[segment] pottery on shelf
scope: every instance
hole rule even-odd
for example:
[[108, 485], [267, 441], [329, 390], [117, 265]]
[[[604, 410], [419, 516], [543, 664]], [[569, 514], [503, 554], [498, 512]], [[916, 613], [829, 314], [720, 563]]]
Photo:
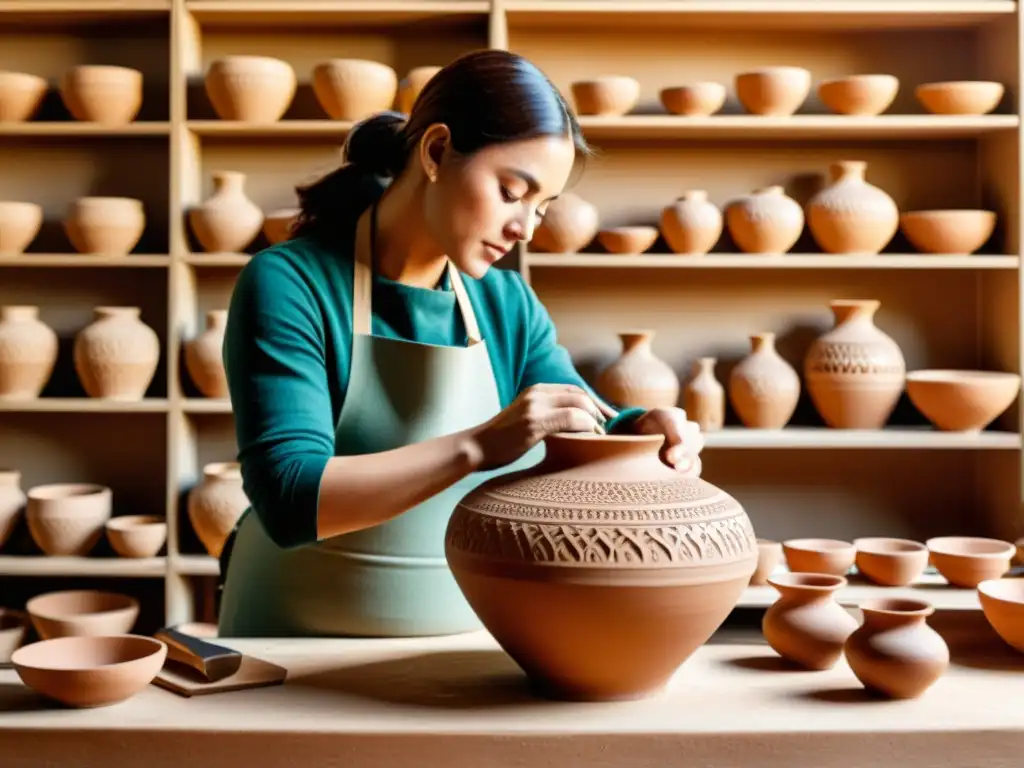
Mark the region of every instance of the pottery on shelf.
[[915, 97], [929, 113], [947, 115], [983, 115], [994, 111], [1002, 99], [1006, 89], [1002, 83], [994, 81], [945, 81], [921, 84], [915, 90]]
[[420, 93], [427, 84], [443, 67], [437, 66], [421, 66], [410, 69], [405, 76], [399, 81], [395, 103], [395, 109], [409, 115]]
[[30, 73], [9, 71], [0, 71], [0, 123], [21, 123], [32, 119], [37, 113], [49, 88], [49, 82], [44, 78]]
[[831, 164], [829, 172], [830, 183], [810, 199], [807, 208], [807, 224], [815, 241], [826, 252], [836, 254], [877, 254], [891, 241], [899, 226], [899, 212], [895, 201], [885, 192], [866, 180], [867, 163], [862, 161], [842, 161]]
[[790, 421], [798, 402], [801, 390], [800, 379], [793, 367], [779, 355], [775, 347], [775, 333], [765, 332], [751, 336], [751, 353], [734, 368], [729, 377], [729, 398], [741, 422], [748, 428], [781, 429]]
[[882, 586], [897, 587], [911, 584], [922, 575], [929, 562], [929, 552], [927, 547], [922, 543], [906, 539], [883, 537], [867, 537], [855, 539], [853, 543], [857, 551], [855, 562], [858, 571], [871, 581]]
[[784, 556], [789, 570], [795, 573], [813, 573], [840, 576], [845, 576], [855, 563], [856, 549], [853, 544], [842, 540], [823, 538], [803, 538], [799, 539], [788, 539], [782, 543]]
[[655, 332], [651, 330], [638, 330], [619, 333], [622, 349], [620, 356], [599, 374], [595, 386], [599, 394], [612, 403], [622, 407], [640, 407], [644, 408], [673, 407], [677, 405], [680, 387], [678, 377], [672, 368], [653, 353], [652, 344]]
[[300, 212], [299, 208], [286, 208], [272, 211], [265, 216], [262, 230], [270, 245], [276, 245], [292, 238], [292, 227]]
[[939, 679], [949, 666], [950, 660], [949, 648], [943, 638], [927, 624], [927, 618], [935, 612], [933, 606], [924, 600], [902, 598], [879, 598], [860, 603], [864, 623], [850, 635], [845, 644], [844, 653], [847, 661], [854, 674], [869, 691], [894, 699], [910, 699], [919, 697]]
[[264, 224], [264, 212], [247, 195], [245, 190], [246, 174], [238, 171], [217, 171], [212, 173], [213, 192], [204, 202], [188, 211], [189, 224], [200, 246], [208, 253], [239, 253], [244, 251], [259, 234]]
[[94, 308], [95, 320], [76, 335], [73, 350], [75, 371], [88, 397], [126, 401], [137, 401], [143, 399], [154, 377], [160, 358], [160, 342], [154, 330], [141, 320], [141, 308], [132, 306], [104, 306]]
[[603, 229], [597, 233], [597, 240], [604, 249], [612, 254], [641, 254], [651, 248], [657, 239], [659, 233], [657, 228], [649, 226], [622, 226]]
[[664, 88], [659, 93], [659, 97], [662, 104], [669, 113], [682, 116], [709, 116], [719, 111], [724, 104], [727, 96], [727, 89], [723, 84], [715, 82], [698, 82], [694, 84]]
[[206, 312], [206, 329], [195, 338], [184, 342], [184, 358], [187, 371], [192, 381], [203, 396], [211, 398], [225, 398], [229, 396], [226, 374], [223, 361], [223, 344], [228, 315], [226, 308]]
[[951, 586], [969, 589], [974, 589], [983, 581], [1002, 577], [1009, 571], [1016, 552], [1016, 545], [998, 539], [964, 536], [943, 536], [928, 539], [925, 543], [929, 551], [930, 561]]
[[899, 221], [900, 230], [914, 248], [923, 253], [938, 254], [972, 254], [983, 246], [993, 234], [997, 219], [995, 211], [975, 209], [955, 210], [924, 210], [901, 213]]
[[904, 388], [906, 371], [905, 360], [897, 343], [874, 324], [874, 317], [880, 305], [878, 300], [835, 300], [830, 303], [836, 322], [835, 327], [822, 335], [811, 346], [804, 361], [804, 375], [806, 386], [815, 407], [829, 427], [845, 429], [881, 429], [886, 423], [897, 403]]
[[724, 424], [725, 414], [725, 389], [715, 376], [714, 369], [718, 359], [711, 357], [702, 357], [694, 362], [692, 376], [684, 389], [684, 409], [687, 415], [687, 419], [698, 424], [702, 432], [706, 433], [721, 430]]
[[21, 472], [13, 469], [0, 469], [0, 550], [2, 548], [21, 519], [25, 511], [27, 497], [21, 486]]
[[145, 208], [141, 200], [125, 197], [80, 197], [73, 202], [63, 223], [65, 233], [73, 247], [78, 253], [111, 256], [126, 256], [135, 248], [144, 233], [146, 222]]
[[79, 65], [71, 68], [60, 77], [58, 88], [61, 98], [72, 117], [79, 121], [94, 122], [110, 126], [125, 125], [135, 120], [143, 102], [143, 74], [139, 70], [121, 66], [99, 65]]
[[28, 632], [30, 624], [27, 614], [19, 610], [8, 608], [0, 607], [0, 665], [8, 665], [15, 650], [21, 646]]
[[783, 549], [780, 542], [758, 538], [757, 542], [758, 552], [758, 561], [757, 566], [749, 581], [750, 586], [760, 586], [768, 584], [768, 579], [783, 560]]
[[737, 200], [726, 208], [725, 220], [731, 237], [741, 251], [754, 254], [768, 254], [787, 253], [795, 244], [804, 230], [805, 218], [802, 206], [786, 194], [782, 186], [773, 185], [758, 190]]
[[931, 369], [908, 372], [906, 379], [906, 389], [910, 401], [938, 430], [968, 433], [977, 433], [984, 429], [1007, 410], [1020, 394], [1021, 375], [1011, 372]]
[[50, 379], [57, 359], [59, 342], [56, 333], [45, 323], [39, 319], [39, 307], [32, 305], [9, 305], [0, 307], [0, 400], [24, 400], [37, 398]]
[[167, 537], [167, 523], [163, 517], [155, 515], [121, 515], [110, 519], [105, 524], [106, 537], [112, 548], [119, 556], [127, 558], [144, 558], [155, 557], [163, 547]]
[[244, 491], [239, 463], [232, 462], [215, 462], [204, 465], [202, 481], [190, 490], [187, 500], [187, 509], [190, 522], [197, 536], [209, 554], [214, 557], [219, 557], [228, 536], [241, 516], [249, 506], [249, 501]]
[[604, 436], [573, 433], [548, 436], [545, 459], [535, 467], [489, 480], [470, 493], [457, 505], [446, 531], [446, 558], [463, 594], [489, 632], [526, 673], [540, 693], [553, 698], [583, 700], [623, 700], [643, 697], [663, 688], [680, 665], [715, 632], [736, 605], [759, 559], [755, 535], [745, 511], [734, 498], [702, 479], [682, 477], [660, 460], [663, 436]]
[[102, 536], [105, 524], [112, 514], [112, 492], [109, 487], [97, 484], [68, 482], [39, 485], [30, 488], [27, 493], [26, 520], [30, 536], [43, 553], [50, 556], [84, 556], [90, 553]]
[[297, 87], [297, 79], [294, 69], [285, 61], [271, 57], [247, 55], [233, 55], [220, 58], [212, 62], [204, 78], [204, 86], [208, 99], [220, 119], [260, 124], [272, 123], [279, 121], [291, 104]]
[[900, 83], [897, 77], [887, 74], [862, 74], [824, 81], [819, 84], [817, 90], [819, 98], [830, 111], [837, 114], [856, 116], [874, 116], [883, 113], [891, 106], [897, 95]]
[[534, 232], [530, 245], [533, 250], [551, 253], [574, 253], [580, 251], [593, 240], [599, 230], [599, 214], [595, 206], [574, 193], [568, 192], [562, 194], [548, 205], [542, 222]]
[[659, 226], [662, 234], [672, 253], [691, 255], [703, 255], [708, 253], [719, 240], [723, 230], [723, 217], [719, 208], [708, 199], [707, 190], [688, 190], [661, 211]]
[[41, 206], [35, 203], [18, 201], [0, 201], [0, 256], [10, 256], [23, 254], [28, 247], [37, 236], [41, 228], [43, 220], [43, 210]]
[[581, 116], [622, 116], [632, 111], [639, 101], [641, 89], [639, 81], [629, 76], [607, 75], [592, 79], [572, 82], [570, 88], [576, 113]]
[[91, 589], [73, 589], [44, 593], [32, 598], [26, 603], [26, 611], [40, 637], [45, 640], [61, 637], [71, 637], [120, 635], [130, 632], [138, 619], [140, 604], [137, 599], [127, 594]]
[[836, 592], [847, 585], [847, 580], [841, 576], [819, 573], [780, 573], [769, 578], [767, 582], [779, 592], [779, 597], [766, 611], [762, 620], [762, 633], [772, 649], [787, 661], [809, 670], [826, 670], [834, 666], [842, 656], [845, 643], [858, 626], [857, 620], [835, 601]]
[[988, 623], [1000, 638], [1015, 650], [1024, 653], [1024, 579], [1016, 578], [995, 578], [978, 583], [977, 592], [983, 614]]
[[376, 113], [391, 109], [394, 104], [398, 89], [398, 78], [394, 68], [373, 60], [350, 58], [334, 58], [317, 64], [313, 69], [311, 81], [314, 94], [320, 105], [331, 119], [357, 122]]
[[810, 91], [812, 81], [810, 72], [806, 68], [791, 66], [773, 66], [738, 74], [735, 78], [735, 89], [737, 98], [748, 112], [755, 115], [780, 117], [793, 115], [804, 103]]

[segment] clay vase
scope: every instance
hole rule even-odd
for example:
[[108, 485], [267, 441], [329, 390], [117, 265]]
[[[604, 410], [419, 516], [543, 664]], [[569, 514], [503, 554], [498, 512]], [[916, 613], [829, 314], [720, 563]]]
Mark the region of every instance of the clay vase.
[[184, 344], [185, 365], [189, 375], [196, 387], [204, 397], [215, 398], [226, 398], [229, 394], [222, 354], [223, 343], [228, 314], [226, 309], [207, 311], [206, 318], [206, 330], [198, 336]]
[[215, 462], [203, 466], [203, 480], [190, 490], [187, 501], [187, 509], [190, 522], [200, 541], [212, 557], [219, 557], [227, 538], [243, 513], [249, 506], [249, 501], [243, 489], [240, 465], [234, 462]]
[[58, 341], [56, 333], [47, 325], [39, 319], [39, 307], [29, 305], [9, 306], [0, 307], [0, 400], [24, 400], [37, 398], [51, 377], [58, 354]]
[[640, 407], [649, 409], [660, 407], [675, 407], [678, 401], [680, 385], [678, 378], [673, 369], [652, 353], [653, 330], [640, 330], [619, 333], [622, 349], [620, 357], [602, 371], [598, 377], [595, 386], [599, 394], [611, 402], [621, 407]]
[[833, 667], [841, 657], [846, 640], [858, 627], [858, 621], [835, 601], [835, 593], [847, 584], [845, 577], [826, 574], [788, 572], [769, 577], [766, 581], [779, 592], [780, 596], [767, 610], [762, 620], [762, 632], [769, 645], [782, 657], [792, 663], [809, 670], [824, 670]]
[[551, 253], [573, 253], [579, 251], [591, 242], [597, 234], [600, 222], [597, 208], [574, 193], [564, 193], [548, 205], [542, 222], [536, 229], [530, 242], [531, 249]]
[[376, 113], [390, 109], [394, 103], [398, 88], [398, 76], [393, 68], [378, 61], [349, 58], [336, 58], [319, 63], [313, 70], [311, 81], [315, 97], [328, 116], [335, 120], [360, 121]]
[[556, 434], [545, 439], [546, 457], [532, 468], [491, 478], [464, 497], [453, 513], [446, 531], [446, 558], [459, 586], [484, 626], [531, 679], [539, 693], [553, 698], [581, 700], [620, 700], [641, 698], [663, 688], [676, 670], [711, 636], [733, 610], [756, 566], [758, 555], [755, 534], [745, 511], [734, 498], [700, 478], [683, 478], [659, 459], [662, 436], [608, 435]]
[[899, 210], [894, 200], [879, 188], [867, 182], [865, 178], [867, 164], [862, 161], [841, 161], [830, 166], [831, 183], [808, 201], [807, 223], [814, 239], [825, 252], [837, 254], [878, 254], [891, 240], [899, 227]]
[[787, 195], [782, 186], [774, 185], [756, 191], [735, 202], [726, 209], [726, 222], [732, 239], [742, 252], [757, 254], [779, 254], [788, 252], [796, 243], [803, 231], [805, 220], [803, 210], [797, 202]]
[[689, 190], [661, 210], [659, 225], [662, 235], [671, 251], [676, 254], [697, 255], [707, 254], [716, 244], [720, 238], [723, 228], [723, 217], [718, 207], [708, 199], [706, 190]]
[[426, 85], [442, 68], [438, 66], [421, 66], [409, 70], [405, 77], [399, 82], [397, 95], [395, 101], [395, 108], [403, 113], [410, 114], [417, 98]]
[[141, 311], [140, 307], [122, 306], [118, 307], [96, 307], [94, 311], [96, 320], [76, 335], [73, 351], [75, 371], [88, 397], [127, 401], [142, 400], [154, 377], [160, 356], [160, 343], [155, 331], [140, 319]]
[[934, 607], [922, 600], [902, 598], [880, 598], [862, 603], [863, 623], [846, 641], [845, 653], [848, 664], [855, 675], [868, 690], [888, 698], [907, 699], [917, 698], [936, 682], [948, 668], [950, 661], [950, 651], [944, 639], [926, 623], [927, 617], [934, 613]]
[[702, 432], [711, 432], [721, 430], [724, 424], [725, 412], [725, 390], [715, 377], [714, 370], [717, 360], [713, 357], [703, 357], [694, 362], [693, 377], [684, 388], [684, 407], [688, 419], [699, 424]]
[[18, 470], [6, 469], [0, 469], [0, 550], [7, 541], [24, 514], [27, 497], [21, 486], [21, 474]]
[[732, 370], [729, 382], [729, 397], [741, 422], [748, 428], [781, 429], [790, 421], [798, 402], [801, 389], [799, 376], [791, 365], [780, 356], [775, 347], [775, 333], [767, 332], [751, 336], [751, 353]]
[[835, 327], [818, 338], [811, 346], [804, 362], [804, 377], [812, 402], [828, 426], [843, 429], [882, 429], [897, 404], [904, 387], [906, 372], [904, 356], [895, 341], [875, 326], [873, 318], [881, 303], [876, 300], [835, 300], [830, 303], [836, 322]]
[[260, 233], [264, 222], [264, 212], [247, 197], [245, 190], [246, 174], [236, 171], [220, 171], [212, 173], [213, 193], [202, 204], [189, 210], [188, 217], [191, 228], [201, 247], [208, 253], [239, 253], [244, 251]]

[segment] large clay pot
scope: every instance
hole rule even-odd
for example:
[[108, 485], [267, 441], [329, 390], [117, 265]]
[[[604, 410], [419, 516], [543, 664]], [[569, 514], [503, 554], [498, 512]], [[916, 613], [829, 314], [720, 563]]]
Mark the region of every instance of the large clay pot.
[[417, 98], [426, 85], [443, 67], [437, 66], [422, 66], [411, 69], [399, 83], [395, 104], [395, 108], [403, 113], [410, 114]]
[[88, 397], [130, 401], [142, 400], [154, 377], [160, 356], [160, 343], [155, 331], [142, 321], [140, 307], [122, 306], [118, 307], [97, 307], [94, 311], [96, 320], [76, 335], [74, 346], [74, 363], [77, 374]]
[[867, 689], [889, 698], [906, 699], [917, 698], [939, 679], [950, 664], [950, 651], [944, 639], [926, 623], [927, 617], [934, 613], [934, 608], [926, 601], [903, 598], [880, 598], [860, 604], [864, 622], [848, 639], [845, 645], [845, 656], [852, 671]]
[[746, 253], [765, 254], [786, 253], [794, 246], [803, 231], [805, 220], [803, 210], [799, 204], [787, 195], [782, 186], [774, 185], [756, 191], [745, 196], [728, 207], [726, 211], [726, 221], [731, 237], [739, 249]]
[[729, 396], [740, 420], [747, 428], [781, 429], [790, 421], [798, 402], [801, 388], [799, 377], [793, 367], [780, 356], [775, 347], [775, 333], [765, 332], [751, 337], [752, 352], [733, 369], [729, 382]]
[[894, 340], [875, 326], [873, 318], [881, 303], [876, 300], [835, 300], [830, 303], [836, 322], [835, 327], [818, 338], [811, 346], [804, 363], [804, 375], [808, 391], [815, 407], [829, 427], [851, 429], [881, 429], [886, 423], [897, 403], [904, 387], [906, 373], [905, 360], [899, 347]]
[[47, 325], [39, 319], [39, 307], [30, 305], [16, 306], [0, 306], [0, 400], [21, 400], [37, 398], [51, 377], [58, 354], [58, 339], [56, 333]]
[[250, 245], [260, 232], [264, 223], [264, 214], [261, 208], [249, 199], [245, 191], [246, 174], [236, 171], [220, 171], [212, 173], [213, 194], [201, 204], [189, 210], [188, 215], [190, 226], [201, 247], [208, 253], [241, 253]]
[[58, 89], [63, 102], [71, 115], [77, 120], [116, 126], [130, 124], [136, 117], [143, 102], [143, 74], [138, 70], [122, 66], [100, 65], [81, 65], [70, 68], [60, 79]]
[[292, 102], [296, 89], [297, 81], [294, 69], [285, 61], [267, 56], [233, 55], [221, 58], [211, 63], [204, 80], [205, 90], [213, 108], [221, 119], [260, 124], [272, 123], [280, 120]]
[[234, 462], [215, 462], [203, 466], [203, 480], [191, 489], [188, 496], [187, 505], [189, 520], [200, 541], [211, 556], [219, 557], [228, 536], [249, 505], [249, 501], [243, 489], [240, 465]]
[[81, 197], [73, 202], [63, 223], [65, 233], [73, 247], [80, 253], [110, 256], [126, 256], [135, 248], [144, 233], [146, 222], [144, 206], [141, 200], [124, 197]]
[[708, 199], [706, 190], [691, 190], [684, 193], [672, 203], [664, 207], [661, 213], [659, 225], [663, 237], [672, 252], [677, 254], [700, 255], [708, 253], [718, 241], [723, 229], [723, 217], [718, 207]]
[[226, 309], [208, 311], [206, 315], [206, 330], [194, 339], [185, 343], [185, 360], [186, 368], [192, 381], [203, 396], [213, 398], [228, 398], [228, 389], [222, 354], [223, 343], [228, 314]]
[[27, 248], [39, 233], [43, 220], [43, 208], [38, 204], [29, 202], [13, 201], [0, 201], [0, 255], [10, 256], [23, 254]]
[[808, 202], [807, 224], [814, 239], [824, 251], [837, 254], [851, 253], [878, 254], [891, 240], [899, 228], [899, 210], [893, 199], [879, 188], [867, 182], [865, 177], [867, 164], [862, 161], [841, 161], [830, 166], [831, 183]]
[[393, 68], [378, 61], [347, 58], [337, 58], [322, 62], [315, 66], [312, 75], [312, 85], [315, 97], [329, 117], [336, 120], [359, 121], [379, 112], [387, 110], [393, 106], [398, 89], [398, 76]]
[[545, 441], [546, 457], [535, 467], [489, 480], [466, 496], [456, 507], [446, 531], [446, 555], [454, 577], [483, 624], [545, 696], [583, 700], [615, 700], [641, 697], [663, 688], [680, 665], [714, 633], [735, 606], [757, 564], [758, 550], [750, 520], [737, 500], [702, 479], [683, 478], [659, 459], [662, 436], [602, 436], [577, 434], [553, 434]]
[[24, 513], [27, 497], [21, 486], [21, 472], [11, 469], [0, 469], [0, 549], [5, 544]]
[[725, 412], [725, 390], [721, 383], [716, 379], [714, 371], [717, 360], [713, 357], [702, 357], [693, 363], [693, 376], [684, 389], [684, 407], [688, 419], [697, 423], [703, 433], [721, 430], [724, 424]]
[[621, 356], [602, 371], [596, 381], [595, 388], [604, 398], [621, 407], [640, 407], [644, 408], [675, 407], [678, 401], [680, 387], [678, 377], [672, 368], [653, 353], [652, 346], [654, 331], [648, 330], [627, 331], [619, 334], [622, 345]]
[[573, 253], [579, 251], [593, 240], [599, 230], [599, 214], [595, 206], [573, 193], [563, 193], [547, 207], [543, 220], [534, 232], [530, 244], [533, 250], [554, 253]]
[[835, 592], [848, 584], [843, 576], [817, 573], [780, 573], [766, 579], [779, 593], [779, 598], [766, 611], [762, 620], [762, 633], [773, 650], [789, 662], [809, 670], [824, 670], [833, 667], [841, 657], [846, 640], [858, 627], [858, 621], [835, 601]]

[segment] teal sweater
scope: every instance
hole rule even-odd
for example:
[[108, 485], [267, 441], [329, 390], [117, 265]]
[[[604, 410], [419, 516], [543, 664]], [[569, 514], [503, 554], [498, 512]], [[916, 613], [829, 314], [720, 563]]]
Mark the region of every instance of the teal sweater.
[[[289, 548], [316, 542], [319, 483], [327, 462], [335, 453], [335, 429], [348, 385], [352, 334], [353, 256], [350, 249], [333, 251], [310, 239], [302, 238], [276, 245], [255, 255], [240, 273], [231, 299], [223, 352], [234, 416], [244, 486], [253, 510], [278, 546]], [[492, 267], [480, 281], [463, 276], [489, 354], [503, 408], [525, 389], [537, 383], [573, 383], [592, 391], [576, 371], [565, 348], [558, 344], [551, 317], [518, 273]], [[447, 278], [437, 290], [413, 287], [374, 275], [372, 334], [436, 345], [465, 345], [465, 329]], [[623, 431], [643, 410], [628, 408], [608, 423], [609, 431]]]

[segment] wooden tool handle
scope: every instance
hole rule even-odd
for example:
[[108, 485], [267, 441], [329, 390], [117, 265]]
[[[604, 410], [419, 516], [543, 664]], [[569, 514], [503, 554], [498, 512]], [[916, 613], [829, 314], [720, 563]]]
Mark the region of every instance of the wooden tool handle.
[[154, 637], [164, 642], [168, 649], [167, 658], [171, 661], [188, 666], [196, 671], [208, 682], [215, 682], [224, 679], [237, 672], [242, 663], [242, 654], [238, 652], [183, 633], [171, 627], [158, 630]]

